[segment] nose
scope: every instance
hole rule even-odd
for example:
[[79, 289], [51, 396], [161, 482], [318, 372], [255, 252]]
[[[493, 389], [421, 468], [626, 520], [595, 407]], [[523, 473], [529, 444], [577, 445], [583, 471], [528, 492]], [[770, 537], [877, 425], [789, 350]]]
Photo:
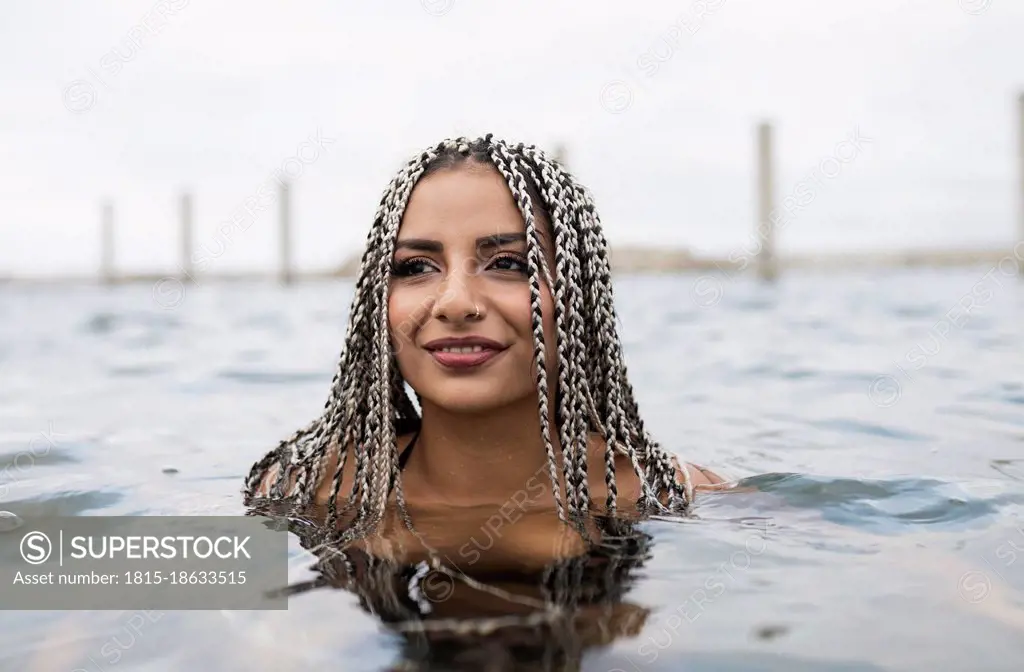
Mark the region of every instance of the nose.
[[483, 303], [476, 294], [472, 285], [475, 274], [459, 272], [461, 269], [449, 273], [442, 285], [438, 288], [440, 293], [437, 297], [431, 311], [431, 316], [444, 321], [457, 322], [482, 319], [484, 315]]

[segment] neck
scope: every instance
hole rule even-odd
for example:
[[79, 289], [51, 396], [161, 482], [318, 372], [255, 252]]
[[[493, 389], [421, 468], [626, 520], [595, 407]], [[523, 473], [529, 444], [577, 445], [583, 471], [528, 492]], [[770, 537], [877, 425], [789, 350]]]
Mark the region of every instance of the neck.
[[[536, 399], [528, 397], [521, 402], [481, 414], [453, 413], [423, 400], [422, 424], [414, 453], [410, 457], [409, 468], [415, 468], [425, 483], [447, 501], [464, 505], [502, 503], [529, 486], [535, 491], [541, 484], [546, 492], [551, 491]], [[549, 429], [557, 460], [561, 455], [553, 412], [549, 417]]]

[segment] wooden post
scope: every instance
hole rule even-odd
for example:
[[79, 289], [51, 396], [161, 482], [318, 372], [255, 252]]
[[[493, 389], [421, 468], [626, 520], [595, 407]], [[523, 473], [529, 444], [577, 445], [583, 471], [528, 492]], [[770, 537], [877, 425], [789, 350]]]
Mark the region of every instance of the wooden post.
[[193, 203], [191, 194], [185, 190], [181, 196], [179, 205], [181, 232], [180, 245], [182, 281], [187, 282], [194, 281], [192, 257], [193, 245]]
[[758, 205], [757, 238], [758, 242], [757, 269], [759, 276], [764, 280], [771, 281], [777, 277], [777, 267], [775, 251], [774, 226], [771, 219], [774, 211], [774, 192], [772, 126], [765, 121], [758, 125], [757, 140], [758, 162], [757, 172], [758, 192]]
[[[1018, 241], [1016, 245], [1024, 244], [1024, 91], [1019, 95], [1018, 104], [1018, 139], [1019, 145], [1018, 149], [1019, 157], [1019, 224]], [[1024, 280], [1024, 261], [1017, 259], [1018, 274]], [[1018, 249], [1015, 245], [1013, 252], [1016, 255]]]
[[112, 202], [106, 200], [102, 202], [101, 225], [101, 248], [100, 273], [102, 281], [107, 284], [113, 283], [115, 279], [115, 249], [114, 226], [114, 210]]
[[280, 279], [283, 284], [287, 285], [292, 283], [294, 279], [293, 275], [291, 253], [291, 220], [290, 197], [290, 184], [286, 181], [281, 181], [280, 186], [279, 204], [280, 232]]

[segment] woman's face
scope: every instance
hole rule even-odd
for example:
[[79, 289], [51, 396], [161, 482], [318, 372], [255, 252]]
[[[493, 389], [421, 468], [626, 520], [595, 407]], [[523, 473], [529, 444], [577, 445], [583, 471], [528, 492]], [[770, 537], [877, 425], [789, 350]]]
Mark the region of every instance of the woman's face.
[[[423, 400], [451, 411], [476, 412], [497, 408], [536, 395], [525, 224], [503, 177], [491, 166], [467, 162], [453, 169], [443, 169], [420, 180], [412, 192], [397, 236], [388, 307], [392, 343], [402, 376]], [[555, 330], [550, 289], [542, 280], [541, 295], [548, 374], [556, 370]], [[549, 228], [538, 219], [549, 269], [555, 270]]]

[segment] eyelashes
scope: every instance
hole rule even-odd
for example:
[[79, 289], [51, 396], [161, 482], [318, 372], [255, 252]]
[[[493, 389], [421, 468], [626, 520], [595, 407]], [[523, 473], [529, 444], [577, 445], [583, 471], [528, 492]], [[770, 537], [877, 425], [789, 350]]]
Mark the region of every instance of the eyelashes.
[[[406, 278], [421, 275], [437, 267], [430, 259], [419, 257], [412, 258], [393, 262], [391, 266], [391, 276], [401, 278]], [[485, 270], [493, 269], [498, 271], [515, 272], [525, 276], [529, 273], [527, 260], [521, 254], [505, 253], [492, 258], [487, 265]]]
[[428, 263], [425, 259], [414, 258], [391, 263], [391, 275], [395, 277], [408, 277], [420, 274], [424, 268], [428, 267]]
[[514, 254], [504, 254], [495, 257], [489, 265], [489, 267], [496, 267], [500, 264], [511, 265], [513, 268], [501, 268], [497, 270], [509, 270], [518, 272], [524, 275], [529, 275], [529, 267], [527, 261], [522, 255]]

